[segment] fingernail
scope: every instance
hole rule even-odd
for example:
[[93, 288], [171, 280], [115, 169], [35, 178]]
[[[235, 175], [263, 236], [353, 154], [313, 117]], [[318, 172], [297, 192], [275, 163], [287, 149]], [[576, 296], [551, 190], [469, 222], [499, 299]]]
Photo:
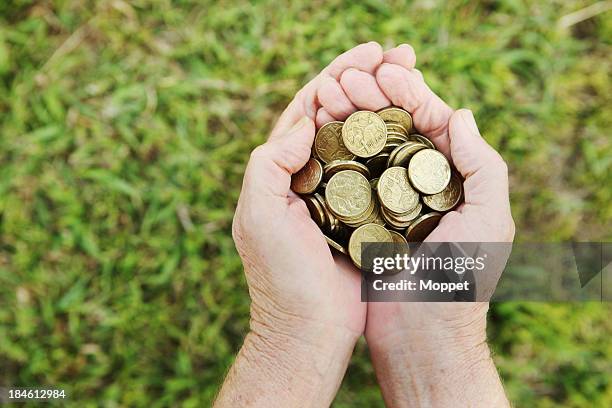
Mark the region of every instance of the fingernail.
[[304, 116], [296, 123], [295, 123], [289, 131], [289, 133], [293, 133], [296, 132], [302, 128], [312, 119], [308, 118], [310, 117]]
[[470, 131], [472, 133], [477, 136], [480, 134], [472, 112], [471, 110], [465, 109], [466, 110], [462, 110], [461, 115], [465, 125]]

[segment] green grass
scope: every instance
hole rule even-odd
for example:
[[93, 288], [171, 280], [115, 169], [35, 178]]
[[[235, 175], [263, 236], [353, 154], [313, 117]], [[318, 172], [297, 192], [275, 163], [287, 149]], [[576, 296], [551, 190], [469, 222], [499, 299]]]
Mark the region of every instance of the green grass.
[[[210, 403], [244, 336], [248, 322], [248, 298], [240, 264], [229, 233], [248, 151], [264, 140], [274, 120], [299, 88], [337, 54], [359, 43], [374, 39], [387, 47], [406, 41], [415, 46], [419, 67], [432, 87], [453, 106], [473, 109], [485, 136], [505, 157], [510, 167], [513, 210], [520, 241], [611, 240], [612, 221], [611, 146], [612, 90], [610, 85], [612, 12], [604, 13], [567, 29], [558, 28], [560, 17], [590, 4], [586, 1], [490, 1], [340, 2], [273, 2], [149, 1], [11, 0], [0, 2], [0, 385], [65, 387], [72, 396], [72, 406], [205, 406]], [[606, 407], [612, 405], [612, 306], [597, 304], [507, 304], [492, 307], [490, 335], [503, 380], [516, 407]], [[336, 401], [338, 407], [383, 406], [364, 344], [360, 342]]]

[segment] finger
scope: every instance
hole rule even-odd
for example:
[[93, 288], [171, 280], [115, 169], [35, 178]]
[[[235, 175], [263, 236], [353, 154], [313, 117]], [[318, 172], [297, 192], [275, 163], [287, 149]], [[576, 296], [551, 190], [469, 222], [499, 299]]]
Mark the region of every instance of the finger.
[[390, 105], [390, 101], [380, 89], [375, 77], [371, 74], [352, 68], [348, 68], [342, 75], [340, 81], [342, 88], [350, 101], [358, 108], [376, 111]]
[[460, 109], [451, 116], [449, 124], [450, 146], [451, 152], [455, 166], [464, 178], [465, 200], [466, 204], [483, 205], [497, 209], [506, 210], [509, 206], [509, 199], [508, 172], [506, 164], [500, 155], [481, 136], [471, 111], [464, 109]]
[[357, 109], [351, 102], [338, 82], [334, 79], [330, 77], [325, 77], [322, 81], [317, 93], [318, 99], [322, 107], [337, 120], [344, 120], [352, 113], [356, 111]]
[[290, 189], [291, 176], [303, 167], [309, 159], [315, 132], [314, 122], [309, 117], [305, 117], [284, 135], [274, 140], [270, 140], [253, 151], [245, 172], [243, 184], [243, 191], [248, 198], [257, 197], [280, 197], [286, 199]]
[[414, 68], [416, 63], [416, 55], [413, 47], [407, 44], [402, 44], [397, 47], [388, 50], [384, 52], [383, 57], [383, 62], [398, 65], [410, 70]]
[[377, 43], [373, 41], [358, 46], [343, 54], [337, 57], [329, 66], [326, 73], [338, 81], [344, 71], [349, 68], [354, 68], [373, 74], [382, 62], [383, 58], [383, 51], [381, 46]]
[[338, 80], [343, 72], [347, 69], [352, 67], [373, 74], [381, 63], [383, 58], [383, 53], [382, 48], [377, 42], [369, 42], [357, 46], [336, 57], [323, 71], [302, 88], [296, 95], [294, 99], [287, 107], [279, 118], [275, 127], [271, 134], [270, 138], [274, 138], [284, 133], [299, 120], [304, 116], [307, 116], [314, 120], [318, 107], [316, 98], [317, 90], [323, 77], [331, 77]]
[[335, 121], [336, 119], [328, 113], [325, 109], [326, 108], [319, 108], [319, 109], [316, 116], [316, 124], [317, 128], [319, 128], [325, 124], [332, 121]]
[[416, 129], [431, 139], [438, 149], [448, 157], [450, 150], [448, 135], [448, 122], [453, 110], [432, 91], [425, 83], [421, 74], [418, 70], [409, 70], [394, 64], [383, 63], [377, 71], [376, 78], [381, 89], [394, 105], [401, 106], [412, 114]]

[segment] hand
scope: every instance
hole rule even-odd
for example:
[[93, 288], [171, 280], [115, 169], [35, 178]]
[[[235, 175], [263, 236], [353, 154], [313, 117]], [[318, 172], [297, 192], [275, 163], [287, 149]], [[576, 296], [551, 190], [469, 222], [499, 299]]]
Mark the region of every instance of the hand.
[[320, 230], [310, 217], [304, 202], [290, 190], [291, 175], [299, 170], [309, 159], [315, 133], [314, 121], [319, 107], [317, 96], [319, 88], [330, 81], [336, 81], [346, 69], [355, 68], [372, 74], [382, 59], [382, 50], [377, 43], [368, 43], [356, 47], [337, 58], [299, 92], [280, 117], [267, 142], [253, 151], [245, 173], [244, 181], [233, 224], [233, 234], [237, 249], [243, 261], [251, 298], [251, 331], [258, 332], [265, 330], [282, 331], [284, 335], [299, 337], [313, 326], [346, 332], [355, 339], [363, 334], [367, 306], [359, 301], [360, 275], [350, 268], [348, 259], [332, 254]]
[[351, 68], [373, 75], [383, 58], [382, 48], [374, 42], [360, 45], [338, 57], [299, 92], [280, 117], [267, 142], [253, 151], [246, 170], [242, 189], [233, 224], [233, 236], [243, 263], [251, 300], [251, 314], [250, 331], [235, 363], [227, 378], [217, 401], [218, 406], [242, 406], [250, 404], [266, 406], [317, 406], [331, 403], [343, 376], [355, 343], [365, 329], [366, 305], [360, 301], [360, 274], [345, 257], [332, 254], [320, 230], [311, 218], [304, 202], [290, 191], [291, 174], [297, 172], [309, 159], [315, 132], [315, 120], [325, 120], [326, 111], [320, 108], [319, 90], [339, 80], [342, 73]]
[[[445, 154], [464, 178], [465, 202], [455, 210], [445, 214], [437, 228], [430, 234], [426, 241], [433, 242], [512, 242], [514, 235], [514, 225], [510, 211], [507, 166], [501, 157], [481, 136], [471, 111], [463, 109], [454, 112], [426, 86], [420, 73], [415, 70], [408, 70], [399, 66], [383, 64], [377, 72], [376, 78], [380, 88], [394, 104], [401, 106], [413, 114], [416, 128], [431, 139], [439, 150]], [[371, 346], [393, 347], [393, 342], [417, 342], [435, 346], [441, 341], [453, 339], [457, 336], [473, 335], [473, 346], [483, 342], [485, 333], [487, 303], [414, 303], [373, 303], [368, 306], [368, 323], [365, 336]]]
[[[339, 86], [329, 81], [318, 93], [323, 106], [319, 123], [334, 119], [342, 120], [356, 109], [378, 110], [391, 104], [403, 107], [413, 115], [414, 123], [419, 132], [431, 139], [438, 149], [448, 157], [464, 178], [465, 203], [455, 210], [446, 214], [427, 240], [431, 242], [511, 242], [515, 233], [509, 205], [507, 167], [499, 154], [481, 137], [471, 112], [463, 109], [455, 112], [427, 87], [420, 72], [414, 69], [414, 54], [409, 46], [402, 46], [386, 54], [383, 62], [374, 75], [351, 68], [342, 73]], [[507, 403], [491, 361], [485, 339], [487, 303], [370, 303], [368, 307], [366, 336], [385, 398], [389, 405], [418, 404], [441, 406], [459, 402], [458, 396], [448, 393], [450, 386], [443, 386], [440, 393], [431, 391], [445, 381], [456, 383], [463, 368], [472, 367], [479, 363], [486, 374], [481, 378], [488, 383], [473, 381], [469, 384], [463, 384], [460, 392], [472, 406], [475, 400], [469, 398], [470, 390], [475, 393], [493, 390], [490, 399], [480, 399], [490, 407], [493, 400], [503, 405]]]

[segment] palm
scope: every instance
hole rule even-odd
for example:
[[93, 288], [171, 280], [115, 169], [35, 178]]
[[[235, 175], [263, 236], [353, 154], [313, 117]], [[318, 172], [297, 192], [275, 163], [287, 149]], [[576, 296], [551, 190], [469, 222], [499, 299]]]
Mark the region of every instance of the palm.
[[300, 301], [298, 313], [309, 313], [306, 317], [313, 318], [317, 316], [331, 316], [339, 321], [332, 322], [342, 325], [355, 332], [359, 333], [363, 332], [365, 322], [366, 304], [360, 302], [359, 294], [360, 278], [359, 273], [345, 257], [333, 255], [319, 228], [310, 217], [309, 213], [302, 201], [295, 197], [290, 196], [288, 200], [287, 213], [287, 220], [278, 226], [282, 228], [279, 239], [279, 244], [284, 249], [279, 252], [289, 260], [295, 261], [287, 275], [285, 294], [290, 293], [292, 298]]

